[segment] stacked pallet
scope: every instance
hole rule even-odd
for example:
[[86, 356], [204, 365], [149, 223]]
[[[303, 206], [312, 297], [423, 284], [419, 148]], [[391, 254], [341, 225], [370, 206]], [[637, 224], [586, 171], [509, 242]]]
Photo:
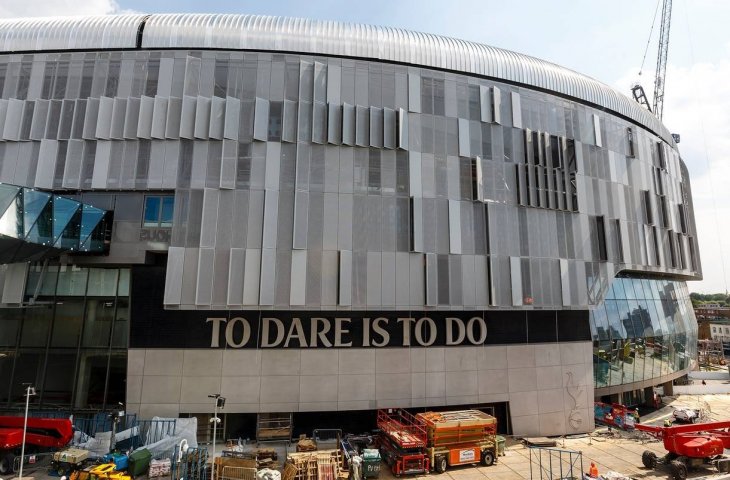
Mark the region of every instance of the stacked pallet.
[[313, 439], [308, 438], [304, 435], [301, 435], [296, 445], [296, 452], [308, 452], [317, 450], [317, 446]]
[[283, 472], [283, 480], [336, 480], [341, 474], [340, 466], [342, 463], [341, 452], [338, 450], [321, 450], [323, 451], [290, 453], [287, 458], [287, 462]]

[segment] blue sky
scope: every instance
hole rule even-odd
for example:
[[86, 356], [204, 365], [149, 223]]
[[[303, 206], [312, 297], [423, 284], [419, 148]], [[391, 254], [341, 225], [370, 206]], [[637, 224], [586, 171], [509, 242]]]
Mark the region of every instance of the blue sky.
[[[145, 0], [25, 0], [1, 2], [0, 17], [115, 13], [129, 11], [156, 13], [244, 13], [304, 17], [391, 26], [451, 36], [513, 50], [554, 62], [595, 78], [629, 95], [631, 83], [636, 82], [658, 0], [454, 0], [444, 1], [378, 0], [356, 1], [314, 0], [304, 1], [282, 0], [255, 1]], [[730, 0], [674, 0], [665, 96], [664, 121], [671, 131], [681, 134], [680, 152], [690, 171], [705, 281], [689, 283], [690, 290], [708, 292], [727, 290], [730, 265], [730, 147]], [[657, 19], [641, 79], [647, 91], [651, 90], [656, 59], [659, 23]]]

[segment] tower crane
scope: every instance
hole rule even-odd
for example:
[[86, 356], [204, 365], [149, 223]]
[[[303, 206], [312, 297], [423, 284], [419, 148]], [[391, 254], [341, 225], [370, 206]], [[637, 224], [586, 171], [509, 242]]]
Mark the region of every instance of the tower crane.
[[650, 107], [649, 102], [642, 86], [638, 83], [632, 87], [632, 92], [635, 100], [644, 106], [661, 120], [663, 115], [665, 81], [669, 42], [669, 37], [671, 22], [672, 0], [663, 0], [662, 7], [661, 20], [659, 36], [658, 51], [655, 74], [654, 85], [654, 95], [653, 106]]

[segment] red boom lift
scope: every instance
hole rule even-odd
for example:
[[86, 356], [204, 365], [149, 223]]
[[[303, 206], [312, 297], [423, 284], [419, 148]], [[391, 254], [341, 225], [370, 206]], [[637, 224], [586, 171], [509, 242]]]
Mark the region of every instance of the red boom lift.
[[674, 480], [686, 480], [688, 469], [706, 465], [713, 465], [720, 471], [730, 471], [730, 459], [723, 456], [724, 449], [730, 448], [730, 421], [722, 421], [699, 424], [681, 425], [668, 427], [664, 427], [641, 424], [636, 425], [637, 429], [648, 433], [658, 439], [662, 440], [667, 453], [664, 457], [658, 458], [654, 452], [644, 451], [642, 455], [642, 462], [646, 468], [655, 469], [659, 463], [668, 465]]
[[[73, 428], [70, 419], [32, 418], [27, 419], [26, 440], [26, 452], [30, 452], [27, 446], [32, 446], [30, 453], [41, 451], [61, 448], [67, 445], [73, 438]], [[23, 436], [24, 417], [6, 416], [0, 416], [0, 474], [4, 475], [12, 472], [15, 456], [20, 453]]]
[[379, 439], [381, 455], [385, 461], [390, 467], [394, 475], [427, 473], [430, 468], [429, 459], [426, 453], [427, 439], [426, 429], [412, 414], [402, 409], [377, 410], [377, 425], [381, 432]]

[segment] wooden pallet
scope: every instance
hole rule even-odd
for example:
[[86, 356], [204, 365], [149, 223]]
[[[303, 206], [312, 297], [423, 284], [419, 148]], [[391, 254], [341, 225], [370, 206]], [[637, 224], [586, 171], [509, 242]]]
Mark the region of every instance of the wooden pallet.
[[341, 452], [338, 450], [320, 450], [322, 451], [289, 453], [287, 457], [287, 463], [284, 469], [283, 480], [335, 480], [340, 476], [342, 463]]

